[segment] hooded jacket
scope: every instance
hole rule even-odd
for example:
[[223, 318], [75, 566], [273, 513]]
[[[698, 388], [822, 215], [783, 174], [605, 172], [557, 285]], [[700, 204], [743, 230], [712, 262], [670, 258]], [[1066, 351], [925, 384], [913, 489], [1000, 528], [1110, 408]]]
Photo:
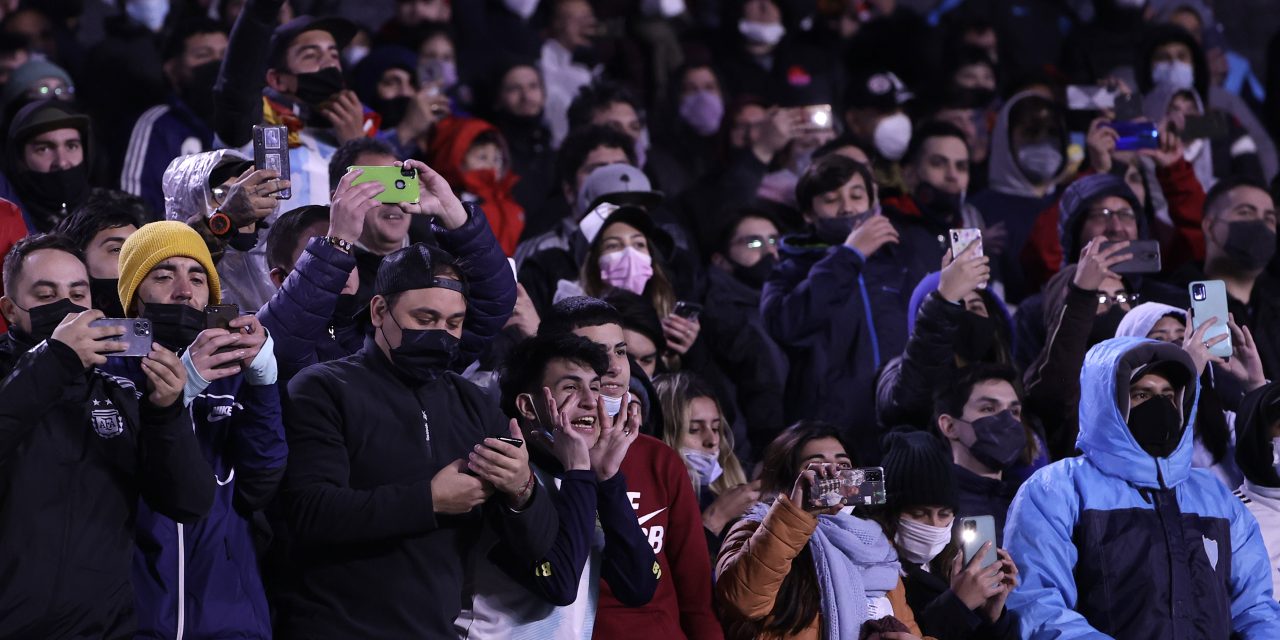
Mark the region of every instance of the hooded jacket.
[[464, 200], [472, 200], [484, 207], [491, 227], [506, 255], [513, 256], [524, 228], [524, 210], [514, 197], [512, 191], [519, 178], [512, 172], [509, 161], [510, 155], [504, 140], [498, 143], [504, 156], [508, 161], [505, 173], [500, 177], [492, 170], [463, 171], [462, 166], [465, 156], [477, 137], [486, 133], [500, 133], [492, 124], [475, 118], [449, 117], [437, 123], [430, 146], [427, 162], [438, 170], [445, 179]]
[[155, 106], [142, 113], [134, 123], [123, 162], [120, 184], [122, 190], [142, 198], [153, 215], [164, 218], [166, 211], [163, 183], [164, 172], [174, 158], [205, 151], [212, 147], [214, 134], [211, 125], [194, 112], [182, 99], [175, 95], [164, 104]]
[[1270, 427], [1280, 415], [1280, 383], [1272, 383], [1248, 393], [1242, 402], [1236, 417], [1237, 444], [1234, 456], [1244, 475], [1244, 483], [1235, 493], [1258, 521], [1270, 562], [1273, 591], [1280, 588], [1280, 474], [1276, 472], [1275, 448]]
[[[5, 174], [11, 182], [27, 221], [27, 226], [35, 231], [50, 233], [58, 223], [86, 200], [90, 192], [90, 179], [94, 154], [96, 150], [89, 118], [64, 101], [51, 98], [28, 104], [15, 114], [7, 132], [3, 166]], [[80, 132], [83, 158], [81, 165], [42, 176], [58, 175], [62, 178], [55, 182], [36, 178], [36, 173], [26, 168], [22, 158], [25, 142], [42, 133], [63, 128], [75, 128]], [[54, 124], [56, 120], [66, 121], [66, 124]], [[50, 123], [42, 127], [41, 122]]]
[[1280, 605], [1273, 599], [1268, 561], [1257, 522], [1223, 485], [1205, 471], [1191, 468], [1193, 430], [1187, 427], [1170, 457], [1154, 458], [1140, 447], [1127, 426], [1130, 377], [1137, 368], [1156, 362], [1173, 363], [1190, 381], [1178, 396], [1179, 414], [1189, 423], [1198, 393], [1194, 365], [1184, 351], [1173, 345], [1132, 338], [1118, 338], [1096, 345], [1088, 354], [1080, 376], [1079, 436], [1076, 443], [1084, 456], [1054, 462], [1031, 477], [1014, 498], [1005, 532], [1005, 544], [1020, 566], [1021, 585], [1008, 599], [1007, 607], [1019, 615], [1024, 639], [1101, 637], [1136, 638], [1274, 638], [1280, 630]]

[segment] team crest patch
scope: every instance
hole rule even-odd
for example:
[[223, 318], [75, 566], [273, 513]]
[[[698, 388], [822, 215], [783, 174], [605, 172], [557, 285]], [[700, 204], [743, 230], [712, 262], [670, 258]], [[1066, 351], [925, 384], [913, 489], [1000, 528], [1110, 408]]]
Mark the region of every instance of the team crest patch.
[[91, 417], [93, 425], [95, 431], [100, 437], [109, 439], [117, 436], [124, 432], [124, 422], [118, 411], [113, 408], [108, 409], [95, 409], [91, 411]]

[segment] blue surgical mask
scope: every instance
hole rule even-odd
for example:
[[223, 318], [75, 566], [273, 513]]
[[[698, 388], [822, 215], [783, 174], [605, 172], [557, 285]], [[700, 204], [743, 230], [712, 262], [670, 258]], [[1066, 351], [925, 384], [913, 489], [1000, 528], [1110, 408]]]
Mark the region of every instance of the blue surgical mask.
[[698, 475], [699, 484], [703, 486], [712, 484], [723, 474], [723, 470], [718, 460], [718, 456], [714, 453], [688, 448], [681, 448], [680, 451], [690, 470]]

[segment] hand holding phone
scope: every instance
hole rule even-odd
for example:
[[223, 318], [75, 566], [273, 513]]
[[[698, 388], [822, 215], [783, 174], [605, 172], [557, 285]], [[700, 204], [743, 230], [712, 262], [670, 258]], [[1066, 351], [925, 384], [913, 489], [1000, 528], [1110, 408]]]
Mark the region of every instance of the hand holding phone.
[[1191, 302], [1191, 330], [1193, 334], [1211, 319], [1216, 321], [1204, 331], [1203, 342], [1208, 343], [1220, 336], [1226, 336], [1208, 349], [1210, 355], [1225, 359], [1233, 356], [1233, 347], [1231, 342], [1228, 323], [1229, 311], [1227, 296], [1224, 282], [1220, 280], [1191, 282], [1188, 286]]
[[120, 333], [116, 337], [101, 338], [99, 342], [117, 342], [125, 344], [123, 350], [104, 352], [108, 355], [120, 357], [145, 357], [150, 354], [153, 338], [150, 320], [142, 318], [100, 318], [89, 323], [89, 327], [118, 329]]
[[673, 310], [673, 314], [693, 322], [697, 321], [703, 309], [702, 305], [695, 303], [678, 300]]
[[[284, 125], [254, 125], [253, 132], [254, 164], [256, 169], [268, 169], [274, 171], [278, 174], [279, 179], [287, 181], [291, 180], [291, 173], [289, 161], [288, 128]], [[278, 199], [291, 199], [291, 188], [286, 188], [273, 193], [274, 197]]]
[[[1129, 242], [1127, 247], [1120, 251], [1119, 255], [1128, 256], [1123, 260], [1111, 265], [1110, 270], [1117, 274], [1150, 274], [1159, 273], [1162, 268], [1160, 247], [1158, 240], [1135, 240]], [[1104, 251], [1118, 244], [1118, 242], [1104, 242], [1100, 249]]]
[[977, 564], [978, 568], [985, 569], [1000, 560], [995, 552], [996, 536], [994, 520], [993, 516], [987, 515], [963, 517], [956, 518], [953, 528], [953, 542], [961, 552], [962, 562], [968, 566], [986, 546], [985, 552]]
[[416, 169], [391, 166], [349, 166], [348, 171], [357, 169], [361, 170], [361, 174], [351, 181], [351, 187], [368, 182], [377, 182], [383, 185], [384, 190], [373, 198], [379, 202], [386, 204], [411, 203], [415, 204], [420, 202], [420, 183]]

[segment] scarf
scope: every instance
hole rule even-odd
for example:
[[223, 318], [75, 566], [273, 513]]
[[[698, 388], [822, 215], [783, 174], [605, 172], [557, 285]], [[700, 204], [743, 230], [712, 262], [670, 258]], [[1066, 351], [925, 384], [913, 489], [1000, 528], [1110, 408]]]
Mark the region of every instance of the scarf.
[[[821, 603], [821, 614], [825, 638], [858, 638], [868, 615], [868, 599], [883, 597], [896, 586], [900, 575], [900, 566], [896, 552], [877, 523], [854, 516], [838, 515], [818, 515], [818, 525], [809, 543], [814, 560]], [[743, 518], [761, 522], [770, 507], [758, 502]]]
[[[300, 135], [301, 131], [307, 127], [304, 119], [307, 107], [304, 105], [292, 106], [286, 102], [284, 97], [268, 89], [263, 94], [263, 123], [271, 125], [283, 125], [287, 127], [288, 133], [288, 145], [290, 149], [302, 146]], [[367, 137], [374, 137], [380, 128], [381, 117], [368, 109], [362, 107], [364, 118], [364, 130]]]

